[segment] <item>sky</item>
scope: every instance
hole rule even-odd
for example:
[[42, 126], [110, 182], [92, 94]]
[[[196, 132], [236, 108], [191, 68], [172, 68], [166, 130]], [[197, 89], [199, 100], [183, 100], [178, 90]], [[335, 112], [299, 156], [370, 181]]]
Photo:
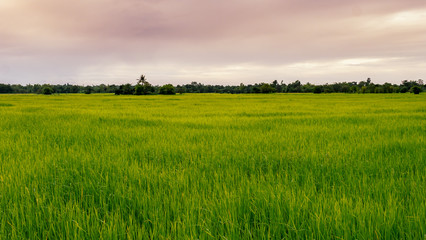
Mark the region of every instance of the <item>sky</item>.
[[398, 83], [406, 79], [411, 80], [426, 79], [426, 0], [202, 0], [79, 0], [69, 1], [47, 0], [0, 0], [0, 83], [21, 84], [61, 84], [66, 83], [83, 85], [136, 83], [136, 79], [143, 73], [153, 85], [190, 83], [194, 81], [205, 84], [251, 84], [276, 80], [288, 83], [299, 80], [303, 83], [319, 84], [348, 81], [364, 81], [370, 77], [374, 83]]

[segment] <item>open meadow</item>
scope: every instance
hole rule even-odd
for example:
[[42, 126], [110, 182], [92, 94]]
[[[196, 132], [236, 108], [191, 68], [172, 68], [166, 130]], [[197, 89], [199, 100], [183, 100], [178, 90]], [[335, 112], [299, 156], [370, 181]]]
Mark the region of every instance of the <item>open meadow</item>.
[[187, 94], [171, 96], [118, 96], [103, 94], [79, 95], [0, 95], [0, 239], [294, 239], [424, 239], [426, 232], [426, 164], [424, 139], [426, 131], [426, 94], [408, 94], [265, 94], [261, 95], [201, 94]]

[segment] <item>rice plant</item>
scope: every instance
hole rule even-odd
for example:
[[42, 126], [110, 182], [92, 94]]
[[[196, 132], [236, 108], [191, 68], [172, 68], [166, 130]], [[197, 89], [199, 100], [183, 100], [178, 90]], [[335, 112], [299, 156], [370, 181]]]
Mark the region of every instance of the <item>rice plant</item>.
[[67, 94], [47, 96], [35, 95], [0, 95], [0, 239], [359, 239], [424, 239], [426, 232], [426, 166], [424, 138], [426, 130], [426, 95], [394, 94], [331, 94], [325, 95], [303, 94], [231, 95], [209, 94], [187, 94], [172, 96], [128, 96]]

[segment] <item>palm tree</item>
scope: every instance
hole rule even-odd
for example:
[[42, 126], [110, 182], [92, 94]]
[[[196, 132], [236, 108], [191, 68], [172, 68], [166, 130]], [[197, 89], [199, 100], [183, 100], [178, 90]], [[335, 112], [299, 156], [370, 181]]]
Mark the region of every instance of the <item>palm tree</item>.
[[138, 80], [137, 84], [144, 85], [147, 83], [146, 77], [143, 75], [142, 76], [141, 74], [140, 79], [136, 79]]

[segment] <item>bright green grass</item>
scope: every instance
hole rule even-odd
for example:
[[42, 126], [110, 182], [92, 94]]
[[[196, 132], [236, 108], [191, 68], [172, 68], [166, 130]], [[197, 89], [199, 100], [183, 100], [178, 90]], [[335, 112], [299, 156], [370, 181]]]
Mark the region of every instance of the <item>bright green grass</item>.
[[101, 239], [376, 239], [424, 239], [426, 232], [426, 164], [424, 138], [426, 131], [426, 95], [398, 94], [375, 95], [341, 94], [320, 95], [306, 94], [243, 95], [187, 94], [172, 96], [63, 95], [55, 96], [27, 95], [0, 95], [0, 239]]

